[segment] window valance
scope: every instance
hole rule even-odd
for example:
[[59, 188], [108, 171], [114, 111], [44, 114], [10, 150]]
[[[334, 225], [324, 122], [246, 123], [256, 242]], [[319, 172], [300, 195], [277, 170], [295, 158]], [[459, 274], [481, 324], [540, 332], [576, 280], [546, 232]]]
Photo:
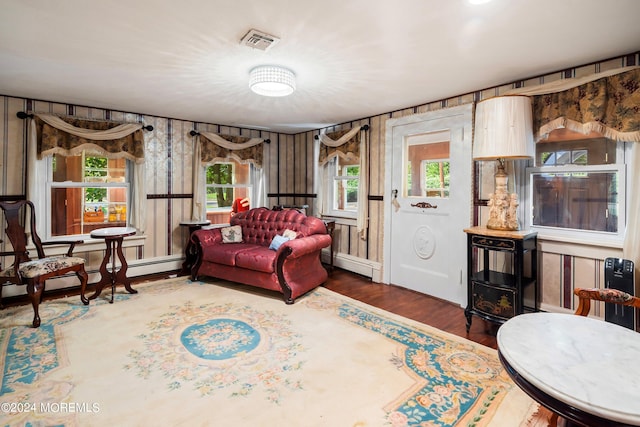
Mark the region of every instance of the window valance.
[[361, 126], [350, 129], [322, 134], [319, 136], [321, 144], [320, 143], [319, 163], [322, 165], [326, 164], [331, 158], [338, 156], [350, 161], [358, 162], [360, 158], [361, 144]]
[[[623, 257], [640, 264], [640, 241], [637, 237], [640, 232], [640, 196], [637, 190], [640, 186], [640, 92], [640, 67], [634, 66], [611, 70], [575, 79], [567, 79], [529, 88], [521, 88], [510, 91], [504, 94], [520, 94], [533, 96], [533, 115], [535, 138], [539, 140], [555, 129], [564, 127], [585, 134], [595, 130], [606, 137], [617, 141], [632, 142], [631, 158], [628, 164], [628, 184], [636, 191], [631, 191], [627, 202], [628, 214], [623, 247]], [[636, 270], [636, 276], [640, 279], [640, 270]]]
[[44, 114], [34, 114], [34, 119], [37, 136], [37, 154], [39, 159], [56, 154], [67, 155], [74, 155], [86, 150], [111, 158], [126, 158], [137, 163], [144, 163], [144, 139], [142, 130], [143, 124], [139, 123], [121, 124], [102, 121], [96, 121], [65, 118]]
[[261, 167], [263, 160], [263, 144], [264, 140], [261, 138], [251, 138], [239, 136], [222, 135], [206, 132], [200, 132], [201, 142], [200, 140], [201, 160], [202, 164], [205, 165], [224, 160], [233, 159], [243, 163], [254, 163], [257, 167]]
[[[319, 136], [320, 143], [318, 148], [319, 154], [319, 160], [318, 162], [320, 166], [326, 165], [329, 160], [338, 156], [355, 163], [359, 163], [358, 198], [358, 209], [356, 223], [357, 232], [361, 239], [367, 240], [368, 218], [368, 177], [367, 154], [367, 139], [366, 132], [369, 128], [368, 125], [354, 127], [351, 129], [334, 132], [326, 133]], [[322, 199], [320, 203], [322, 206]]]
[[640, 142], [640, 121], [637, 117], [640, 113], [640, 67], [635, 66], [611, 70], [579, 78], [565, 79], [537, 86], [515, 89], [505, 93], [505, 95], [527, 95], [533, 97], [533, 123], [536, 140], [543, 139], [552, 131], [562, 127], [585, 134], [596, 131], [613, 140], [629, 142]]
[[630, 71], [599, 79], [565, 91], [543, 95], [535, 96], [533, 102], [534, 129], [538, 129], [541, 136], [546, 135], [553, 130], [562, 127], [577, 131], [585, 134], [591, 131], [596, 131], [613, 140], [633, 142], [640, 142], [640, 122], [638, 118], [640, 114], [640, 68]]
[[[130, 224], [138, 229], [139, 233], [144, 234], [146, 223], [146, 176], [144, 160], [144, 136], [142, 130], [144, 125], [140, 123], [130, 124], [121, 124], [110, 122], [62, 118], [48, 114], [34, 113], [30, 126], [27, 154], [29, 169], [27, 180], [27, 197], [36, 202], [37, 216], [42, 217], [47, 214], [44, 210], [46, 197], [44, 184], [51, 178], [47, 175], [46, 158], [55, 154], [74, 155], [86, 150], [108, 158], [124, 158], [133, 162], [132, 175], [130, 181], [132, 185], [130, 210], [129, 214]], [[39, 233], [44, 234], [44, 230], [38, 229]]]

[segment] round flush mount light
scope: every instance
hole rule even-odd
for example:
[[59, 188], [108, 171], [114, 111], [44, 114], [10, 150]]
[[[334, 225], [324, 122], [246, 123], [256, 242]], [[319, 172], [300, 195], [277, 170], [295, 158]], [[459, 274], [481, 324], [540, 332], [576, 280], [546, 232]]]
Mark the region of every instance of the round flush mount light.
[[263, 96], [278, 97], [289, 95], [294, 92], [296, 88], [295, 75], [291, 70], [279, 66], [267, 65], [265, 66], [257, 66], [250, 71], [250, 78], [249, 85], [251, 90], [256, 93]]

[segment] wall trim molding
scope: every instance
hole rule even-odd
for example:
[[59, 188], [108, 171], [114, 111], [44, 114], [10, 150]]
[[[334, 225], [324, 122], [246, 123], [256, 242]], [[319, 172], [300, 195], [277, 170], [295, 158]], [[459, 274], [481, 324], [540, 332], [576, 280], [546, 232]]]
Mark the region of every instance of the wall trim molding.
[[[380, 263], [371, 261], [361, 258], [352, 256], [342, 253], [335, 253], [333, 266], [371, 278], [372, 282], [377, 283], [382, 283], [382, 266]], [[328, 265], [330, 261], [330, 253], [328, 249], [323, 249], [322, 254], [322, 260]]]

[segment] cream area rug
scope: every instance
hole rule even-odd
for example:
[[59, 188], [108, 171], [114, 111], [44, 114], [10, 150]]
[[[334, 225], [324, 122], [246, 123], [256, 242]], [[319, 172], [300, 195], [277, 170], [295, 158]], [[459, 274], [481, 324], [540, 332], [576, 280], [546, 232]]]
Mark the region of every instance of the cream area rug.
[[538, 406], [514, 385], [501, 367], [494, 350], [378, 309], [321, 288], [298, 299], [294, 305], [286, 305], [278, 295], [220, 281], [207, 283], [178, 278], [138, 285], [139, 294], [117, 293], [114, 305], [101, 298], [84, 307], [78, 296], [41, 303], [42, 327], [30, 328], [32, 317], [31, 306], [9, 308], [0, 312], [0, 339], [2, 366], [0, 426], [305, 426], [520, 426]]

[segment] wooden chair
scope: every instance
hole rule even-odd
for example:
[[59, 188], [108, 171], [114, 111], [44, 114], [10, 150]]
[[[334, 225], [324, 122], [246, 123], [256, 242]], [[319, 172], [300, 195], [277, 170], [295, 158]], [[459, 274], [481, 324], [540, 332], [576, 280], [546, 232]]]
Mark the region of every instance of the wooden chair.
[[631, 306], [636, 308], [640, 308], [640, 299], [622, 291], [614, 289], [608, 288], [601, 289], [597, 288], [586, 289], [580, 288], [574, 288], [574, 294], [579, 297], [579, 303], [577, 308], [575, 314], [583, 316], [588, 316], [590, 309], [590, 304], [591, 300], [601, 301], [627, 306]]
[[[89, 301], [84, 297], [88, 276], [84, 267], [85, 260], [72, 254], [76, 244], [81, 243], [83, 240], [42, 242], [36, 231], [35, 211], [32, 202], [25, 200], [18, 201], [0, 201], [0, 207], [3, 211], [7, 226], [5, 233], [13, 248], [13, 251], [0, 252], [0, 256], [13, 256], [13, 266], [0, 270], [0, 308], [2, 287], [6, 284], [26, 285], [28, 294], [31, 300], [34, 312], [33, 327], [38, 328], [41, 322], [39, 316], [38, 307], [41, 301], [46, 279], [59, 276], [74, 272], [81, 281], [81, 288], [82, 302], [87, 305]], [[43, 247], [48, 245], [70, 245], [66, 255], [46, 257]], [[37, 253], [37, 259], [30, 259], [27, 247], [27, 236], [24, 223], [29, 223], [32, 241]]]

